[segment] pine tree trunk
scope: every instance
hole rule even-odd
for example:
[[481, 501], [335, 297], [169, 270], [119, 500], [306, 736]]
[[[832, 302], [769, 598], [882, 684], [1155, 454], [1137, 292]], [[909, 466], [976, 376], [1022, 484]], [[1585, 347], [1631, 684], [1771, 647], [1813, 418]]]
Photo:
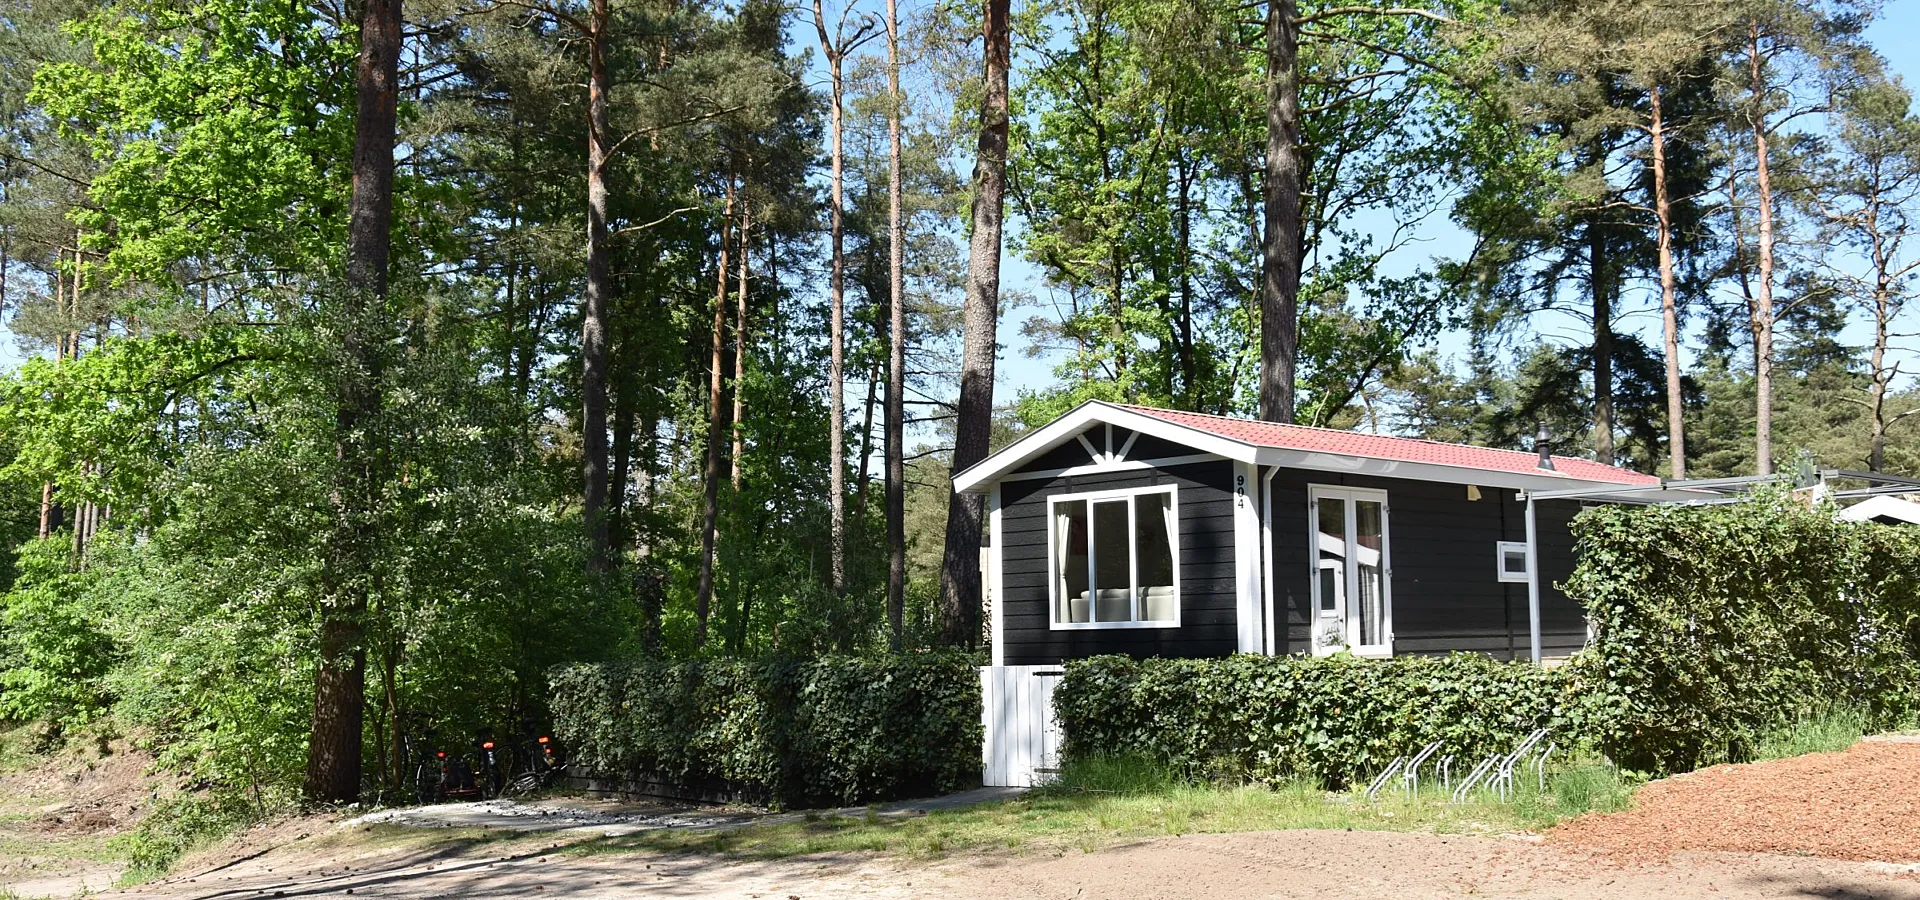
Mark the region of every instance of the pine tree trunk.
[[888, 372], [886, 380], [885, 427], [886, 489], [885, 493], [888, 570], [886, 605], [891, 650], [901, 651], [904, 639], [905, 547], [904, 522], [904, 395], [906, 328], [904, 271], [904, 239], [901, 110], [904, 100], [900, 87], [897, 0], [886, 0], [889, 109], [888, 123], [889, 145], [889, 343]]
[[1300, 129], [1299, 87], [1296, 72], [1299, 32], [1296, 0], [1268, 0], [1266, 27], [1267, 134], [1265, 155], [1264, 226], [1262, 243], [1260, 419], [1275, 422], [1294, 422], [1297, 346], [1298, 290], [1302, 266], [1301, 195], [1303, 188], [1299, 151]]
[[876, 355], [869, 362], [863, 406], [862, 426], [860, 432], [859, 463], [855, 489], [855, 500], [852, 518], [855, 524], [855, 531], [864, 541], [868, 533], [866, 515], [871, 484], [870, 469], [873, 434], [872, 428], [876, 406], [881, 390], [880, 382], [883, 374], [881, 361]]
[[727, 182], [717, 267], [717, 287], [710, 334], [710, 371], [708, 397], [708, 415], [703, 476], [703, 508], [701, 542], [701, 561], [696, 592], [697, 646], [704, 646], [707, 640], [715, 578], [718, 514], [724, 408], [723, 383], [727, 290], [730, 271], [729, 252], [735, 195], [731, 174]]
[[[984, 85], [975, 171], [966, 295], [962, 316], [963, 345], [952, 472], [956, 474], [985, 459], [990, 442], [1008, 140], [1008, 83], [1011, 35], [1010, 0], [986, 0], [983, 18], [984, 48]], [[982, 602], [979, 558], [983, 505], [980, 494], [950, 494], [942, 564], [941, 605], [941, 641], [949, 646], [972, 647], [980, 635], [979, 617]]]
[[[653, 558], [653, 542], [648, 520], [637, 519], [634, 531], [635, 564], [633, 568], [633, 584], [641, 615], [640, 637], [642, 654], [646, 659], [658, 658], [661, 652], [662, 616], [665, 598], [666, 573], [657, 566]], [[647, 404], [639, 432], [643, 438], [636, 489], [636, 503], [641, 510], [650, 507], [654, 498], [657, 446], [658, 412], [651, 404]]]
[[1660, 273], [1671, 478], [1686, 479], [1684, 432], [1684, 412], [1679, 351], [1680, 344], [1677, 311], [1677, 292], [1672, 245], [1672, 224], [1666, 172], [1665, 137], [1661, 88], [1656, 84], [1649, 90], [1651, 148], [1656, 211], [1659, 266]]
[[380, 343], [371, 326], [386, 306], [397, 113], [398, 60], [403, 38], [400, 0], [363, 0], [357, 79], [357, 112], [342, 328], [342, 375], [338, 384], [335, 434], [337, 465], [332, 492], [335, 520], [326, 551], [321, 579], [325, 596], [322, 606], [314, 703], [304, 789], [310, 801], [341, 804], [355, 801], [360, 793], [366, 657], [362, 619], [369, 604], [369, 581], [378, 535], [374, 505], [378, 490], [377, 450], [371, 437], [382, 405]]
[[1594, 397], [1593, 434], [1596, 457], [1602, 464], [1611, 465], [1615, 463], [1613, 384], [1614, 335], [1612, 325], [1611, 281], [1607, 269], [1602, 228], [1599, 214], [1595, 213], [1588, 221], [1590, 296], [1594, 333], [1592, 368]]
[[610, 26], [609, 0], [592, 0], [590, 7], [590, 34], [586, 35], [589, 60], [588, 149], [587, 191], [588, 215], [587, 270], [581, 334], [582, 380], [583, 515], [588, 535], [589, 571], [604, 573], [611, 568], [610, 534], [606, 513], [609, 462], [607, 405], [608, 311], [612, 290], [606, 177], [611, 150], [608, 99], [611, 84], [607, 58], [607, 32]]
[[1184, 408], [1193, 408], [1197, 400], [1197, 385], [1198, 377], [1193, 334], [1192, 237], [1192, 204], [1191, 191], [1194, 178], [1189, 160], [1184, 150], [1179, 157], [1178, 180], [1178, 235], [1177, 262], [1180, 299], [1177, 328], [1181, 393], [1185, 398]]
[[1866, 209], [1865, 230], [1870, 239], [1870, 253], [1876, 275], [1873, 299], [1874, 339], [1870, 354], [1870, 443], [1868, 461], [1869, 471], [1880, 472], [1884, 467], [1888, 424], [1886, 413], [1886, 399], [1898, 368], [1897, 364], [1889, 365], [1887, 359], [1891, 335], [1891, 322], [1896, 310], [1893, 297], [1895, 276], [1886, 241], [1880, 227], [1880, 193], [1876, 177], [1876, 188]]
[[830, 88], [830, 241], [831, 245], [829, 349], [830, 357], [828, 388], [830, 405], [829, 464], [830, 515], [829, 530], [829, 588], [836, 598], [844, 592], [846, 576], [846, 545], [844, 347], [845, 308], [844, 301], [843, 163], [843, 48], [834, 43], [829, 33], [821, 0], [815, 0], [813, 9], [823, 51], [829, 64]]
[[741, 221], [738, 240], [737, 310], [734, 331], [734, 352], [732, 390], [730, 477], [730, 489], [737, 495], [741, 489], [744, 448], [744, 395], [743, 390], [746, 362], [749, 350], [749, 248], [752, 220], [752, 205], [746, 200], [743, 188], [741, 202]]
[[1774, 309], [1772, 286], [1774, 264], [1773, 207], [1768, 151], [1765, 91], [1759, 45], [1760, 33], [1757, 23], [1750, 25], [1749, 57], [1753, 106], [1751, 118], [1756, 163], [1758, 232], [1757, 243], [1757, 285], [1752, 312], [1756, 383], [1756, 472], [1762, 475], [1773, 474], [1772, 420]]

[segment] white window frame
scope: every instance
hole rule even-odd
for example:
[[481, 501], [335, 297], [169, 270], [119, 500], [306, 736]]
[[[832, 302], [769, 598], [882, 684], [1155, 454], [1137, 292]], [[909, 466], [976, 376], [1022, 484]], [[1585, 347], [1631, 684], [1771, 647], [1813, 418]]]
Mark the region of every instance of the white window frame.
[[[1328, 621], [1336, 622], [1345, 640], [1347, 649], [1357, 656], [1388, 657], [1393, 656], [1393, 571], [1391, 557], [1391, 508], [1387, 490], [1334, 485], [1308, 484], [1308, 564], [1311, 616], [1310, 638], [1315, 655], [1326, 655], [1335, 651], [1320, 647], [1318, 635]], [[1358, 645], [1355, 641], [1358, 630], [1358, 616], [1351, 615], [1346, 601], [1355, 594], [1355, 585], [1348, 583], [1331, 614], [1323, 612], [1320, 585], [1318, 502], [1323, 499], [1339, 499], [1348, 504], [1345, 540], [1350, 546], [1356, 542], [1357, 517], [1352, 508], [1353, 501], [1377, 501], [1381, 507], [1382, 629], [1386, 642], [1381, 645]]]
[[[1182, 612], [1182, 566], [1179, 530], [1179, 498], [1177, 485], [1167, 484], [1151, 486], [1056, 494], [1048, 497], [1046, 522], [1047, 540], [1049, 625], [1051, 630], [1074, 630], [1168, 628], [1180, 628]], [[1173, 602], [1174, 616], [1171, 620], [1133, 620], [1121, 622], [1062, 622], [1059, 615], [1065, 606], [1058, 594], [1061, 586], [1056, 505], [1063, 503], [1087, 501], [1089, 584], [1094, 583], [1090, 573], [1095, 563], [1092, 503], [1125, 498], [1128, 503], [1128, 540], [1132, 549], [1130, 580], [1133, 589], [1138, 589], [1137, 522], [1134, 498], [1145, 494], [1167, 494], [1173, 514], [1174, 527], [1168, 537], [1172, 559]], [[1134, 600], [1137, 614], [1140, 600], [1136, 592]], [[1097, 610], [1097, 602], [1090, 602], [1090, 610]]]
[[[1533, 556], [1527, 543], [1523, 541], [1497, 541], [1496, 546], [1496, 574], [1498, 582], [1507, 583], [1529, 583], [1534, 565]], [[1505, 565], [1507, 554], [1518, 551], [1526, 562], [1526, 568], [1519, 573], [1510, 572]]]

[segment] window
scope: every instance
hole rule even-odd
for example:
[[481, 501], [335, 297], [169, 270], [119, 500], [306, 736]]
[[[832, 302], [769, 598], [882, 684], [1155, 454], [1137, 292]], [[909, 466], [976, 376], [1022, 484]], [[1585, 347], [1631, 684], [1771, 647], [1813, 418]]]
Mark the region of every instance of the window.
[[1514, 542], [1502, 541], [1497, 543], [1497, 570], [1498, 580], [1502, 582], [1528, 582], [1530, 575], [1530, 563], [1527, 544], [1523, 542]]
[[1176, 627], [1179, 617], [1176, 487], [1158, 487], [1056, 496], [1049, 500], [1050, 607], [1054, 628], [1137, 627]]

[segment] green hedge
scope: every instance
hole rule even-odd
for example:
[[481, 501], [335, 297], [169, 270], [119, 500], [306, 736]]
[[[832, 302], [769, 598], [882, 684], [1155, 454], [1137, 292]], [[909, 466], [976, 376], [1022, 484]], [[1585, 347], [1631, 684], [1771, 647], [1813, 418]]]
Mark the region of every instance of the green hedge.
[[1574, 665], [1596, 712], [1595, 726], [1601, 750], [1627, 767], [1664, 774], [1747, 757], [1764, 734], [1788, 727], [1796, 718], [1840, 703], [1866, 711], [1872, 728], [1910, 721], [1920, 699], [1920, 668], [1915, 629], [1920, 607], [1920, 542], [1912, 530], [1835, 520], [1831, 506], [1805, 503], [1782, 493], [1767, 493], [1745, 503], [1719, 506], [1603, 507], [1584, 512], [1576, 521], [1580, 561], [1566, 591], [1585, 605], [1596, 637]]
[[1103, 754], [1142, 754], [1194, 776], [1250, 779], [1272, 783], [1307, 777], [1335, 787], [1371, 777], [1395, 756], [1414, 752], [1437, 738], [1459, 766], [1511, 747], [1540, 725], [1571, 733], [1585, 727], [1571, 680], [1559, 671], [1463, 653], [1449, 656], [1365, 660], [1346, 655], [1321, 658], [1239, 655], [1222, 659], [1135, 659], [1108, 656], [1070, 662], [1053, 700], [1071, 759]]
[[981, 702], [978, 673], [968, 656], [918, 654], [880, 658], [842, 657], [581, 665], [560, 668], [551, 675], [555, 732], [580, 766], [599, 775], [631, 779], [658, 778], [689, 786], [717, 782], [780, 806], [858, 802], [942, 793], [977, 784], [981, 769]]

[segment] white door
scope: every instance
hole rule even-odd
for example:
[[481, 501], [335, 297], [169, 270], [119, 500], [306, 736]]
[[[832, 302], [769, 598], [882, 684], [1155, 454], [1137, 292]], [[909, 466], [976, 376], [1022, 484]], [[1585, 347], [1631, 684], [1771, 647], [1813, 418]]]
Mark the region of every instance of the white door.
[[1314, 542], [1312, 585], [1314, 651], [1320, 656], [1346, 649], [1364, 656], [1392, 656], [1391, 573], [1388, 541], [1386, 492], [1378, 490], [1310, 485], [1310, 533]]

